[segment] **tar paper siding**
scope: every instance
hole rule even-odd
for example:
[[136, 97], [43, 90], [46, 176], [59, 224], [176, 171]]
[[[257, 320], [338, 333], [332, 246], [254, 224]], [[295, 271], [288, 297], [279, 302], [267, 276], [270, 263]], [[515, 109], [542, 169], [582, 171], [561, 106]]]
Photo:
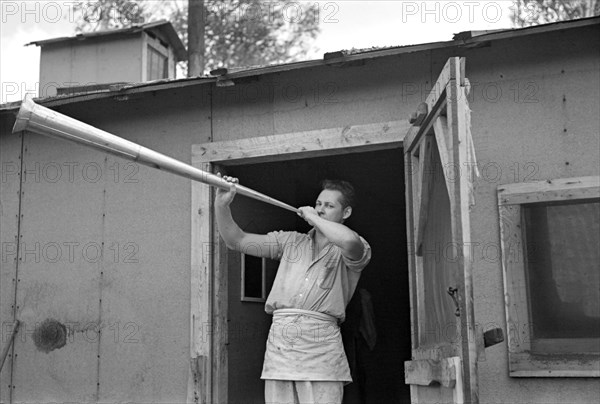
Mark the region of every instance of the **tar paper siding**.
[[[213, 133], [214, 141], [232, 140], [252, 137], [349, 126], [359, 124], [405, 120], [421, 101], [421, 94], [413, 89], [425, 87], [430, 79], [430, 56], [424, 52], [359, 62], [349, 66], [328, 66], [260, 76], [234, 86], [216, 88], [214, 92]], [[438, 73], [434, 72], [435, 79]]]
[[[491, 46], [467, 52], [467, 76], [471, 82], [472, 135], [482, 176], [475, 181], [476, 203], [472, 210], [472, 234], [474, 257], [473, 273], [476, 322], [486, 328], [501, 327], [507, 335], [504, 305], [498, 213], [496, 191], [499, 184], [594, 175], [600, 175], [600, 44], [599, 25], [575, 30], [562, 31], [492, 42]], [[479, 387], [481, 402], [506, 403], [587, 403], [597, 401], [597, 393], [600, 389], [600, 378], [508, 378], [508, 355], [506, 342], [486, 349], [485, 356], [479, 362]]]
[[[9, 135], [13, 121], [9, 119], [1, 119], [0, 124], [1, 135], [0, 140], [0, 161], [1, 167], [0, 194], [0, 241], [1, 245], [0, 274], [0, 324], [2, 325], [0, 342], [4, 345], [12, 325], [16, 276], [17, 256], [16, 252], [17, 248], [19, 218], [20, 170], [21, 136], [13, 136]], [[9, 353], [0, 376], [0, 402], [7, 402], [10, 380], [11, 351]]]
[[[185, 402], [189, 361], [190, 243], [191, 192], [189, 180], [138, 165], [71, 143], [26, 133], [23, 165], [28, 172], [23, 183], [21, 217], [22, 254], [17, 281], [18, 318], [23, 321], [23, 332], [16, 342], [15, 351], [18, 355], [13, 368], [14, 402], [92, 402], [97, 400], [115, 402]], [[205, 88], [191, 87], [187, 89], [118, 102], [111, 100], [83, 102], [61, 107], [59, 111], [189, 163], [192, 144], [208, 142], [210, 134], [209, 112]], [[17, 234], [18, 199], [15, 193], [20, 184], [16, 174], [2, 182], [2, 241], [12, 241]], [[36, 325], [50, 318], [56, 320], [70, 329], [65, 346], [47, 353], [39, 351], [31, 337]], [[15, 264], [2, 262], [2, 322], [13, 320], [8, 304], [14, 292]], [[2, 130], [2, 164], [19, 161], [20, 137]], [[11, 361], [6, 362], [2, 375], [1, 402], [8, 402]], [[98, 246], [103, 246], [103, 259], [97, 258]], [[60, 177], [56, 173], [56, 167], [63, 168]], [[57, 250], [63, 255], [57, 259]]]
[[144, 63], [143, 52], [143, 39], [144, 33], [133, 36], [124, 36], [119, 38], [103, 39], [98, 40], [88, 39], [81, 41], [67, 41], [54, 44], [46, 44], [42, 46], [40, 61], [40, 96], [47, 97], [55, 96], [57, 88], [62, 87], [91, 85], [116, 82], [141, 82], [145, 76], [146, 67]]

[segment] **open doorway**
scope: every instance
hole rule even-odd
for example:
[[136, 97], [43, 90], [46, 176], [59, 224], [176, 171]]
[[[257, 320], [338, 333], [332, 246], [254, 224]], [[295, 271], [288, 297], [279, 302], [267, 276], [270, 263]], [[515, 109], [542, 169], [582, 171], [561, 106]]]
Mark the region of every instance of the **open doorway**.
[[[366, 348], [359, 350], [357, 359], [365, 377], [360, 384], [364, 394], [362, 401], [358, 392], [359, 383], [347, 385], [344, 403], [410, 403], [409, 386], [404, 384], [404, 361], [411, 358], [411, 339], [405, 210], [403, 149], [396, 149], [323, 157], [251, 164], [226, 167], [227, 174], [238, 177], [242, 184], [294, 206], [314, 205], [321, 178], [337, 178], [350, 181], [356, 188], [359, 204], [346, 224], [368, 240], [372, 248], [372, 260], [364, 271], [357, 288], [363, 288], [369, 292], [373, 304], [377, 339], [373, 351]], [[228, 403], [263, 403], [263, 385], [260, 377], [265, 346], [271, 319], [264, 311], [264, 303], [241, 300], [241, 254], [230, 251], [228, 258], [228, 394]], [[305, 232], [310, 229], [305, 222], [291, 212], [244, 197], [237, 197], [232, 207], [234, 218], [245, 231], [263, 233], [274, 230], [293, 230]], [[267, 285], [272, 282], [273, 270], [267, 270]]]

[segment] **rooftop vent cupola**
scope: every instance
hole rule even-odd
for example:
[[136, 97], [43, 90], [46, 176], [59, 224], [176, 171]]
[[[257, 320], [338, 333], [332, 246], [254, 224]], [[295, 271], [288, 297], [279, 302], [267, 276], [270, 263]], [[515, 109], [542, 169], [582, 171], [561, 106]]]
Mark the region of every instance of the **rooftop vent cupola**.
[[176, 63], [187, 58], [187, 52], [182, 42], [170, 22], [162, 20], [155, 22], [114, 30], [85, 33], [70, 37], [65, 37], [31, 42], [27, 45], [36, 45], [41, 47], [39, 96], [44, 97], [101, 90], [115, 84], [136, 83], [175, 78]]

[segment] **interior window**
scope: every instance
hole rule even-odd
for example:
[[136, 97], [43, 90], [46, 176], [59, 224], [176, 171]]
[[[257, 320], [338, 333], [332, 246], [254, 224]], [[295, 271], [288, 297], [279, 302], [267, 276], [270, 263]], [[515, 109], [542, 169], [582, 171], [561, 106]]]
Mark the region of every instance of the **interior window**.
[[244, 270], [243, 275], [244, 289], [244, 295], [242, 298], [246, 297], [262, 299], [264, 298], [263, 282], [263, 259], [249, 255], [243, 254], [243, 260]]

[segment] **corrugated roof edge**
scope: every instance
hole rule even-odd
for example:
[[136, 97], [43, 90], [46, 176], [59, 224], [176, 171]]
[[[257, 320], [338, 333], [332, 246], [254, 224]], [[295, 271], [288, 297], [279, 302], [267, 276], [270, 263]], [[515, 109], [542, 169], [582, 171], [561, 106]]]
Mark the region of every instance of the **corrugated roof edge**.
[[[325, 53], [324, 59], [319, 59], [258, 67], [232, 72], [219, 77], [208, 77], [202, 76], [170, 80], [161, 80], [130, 85], [115, 91], [104, 90], [96, 92], [35, 99], [47, 107], [61, 105], [76, 102], [166, 89], [217, 82], [220, 79], [234, 80], [240, 78], [287, 71], [304, 68], [309, 68], [330, 65], [358, 60], [375, 58], [456, 46], [472, 46], [482, 42], [512, 38], [520, 36], [538, 34], [568, 29], [578, 28], [600, 24], [600, 16], [576, 20], [566, 21], [517, 29], [501, 30], [478, 35], [466, 39], [384, 48], [380, 48], [354, 53], [343, 51]], [[0, 112], [8, 112], [19, 108], [21, 102], [17, 101], [0, 105]]]
[[[193, 78], [186, 78], [169, 80], [165, 79], [127, 85], [120, 85], [105, 89], [73, 94], [59, 95], [51, 97], [39, 98], [32, 98], [37, 103], [42, 104], [47, 107], [52, 107], [77, 102], [105, 98], [116, 97], [149, 91], [158, 91], [167, 88], [175, 88], [185, 86], [204, 84], [207, 82], [216, 82], [218, 78], [210, 77], [195, 77]], [[0, 113], [19, 109], [22, 101], [14, 101], [8, 103], [0, 104]], [[151, 86], [151, 90], [146, 88]]]

